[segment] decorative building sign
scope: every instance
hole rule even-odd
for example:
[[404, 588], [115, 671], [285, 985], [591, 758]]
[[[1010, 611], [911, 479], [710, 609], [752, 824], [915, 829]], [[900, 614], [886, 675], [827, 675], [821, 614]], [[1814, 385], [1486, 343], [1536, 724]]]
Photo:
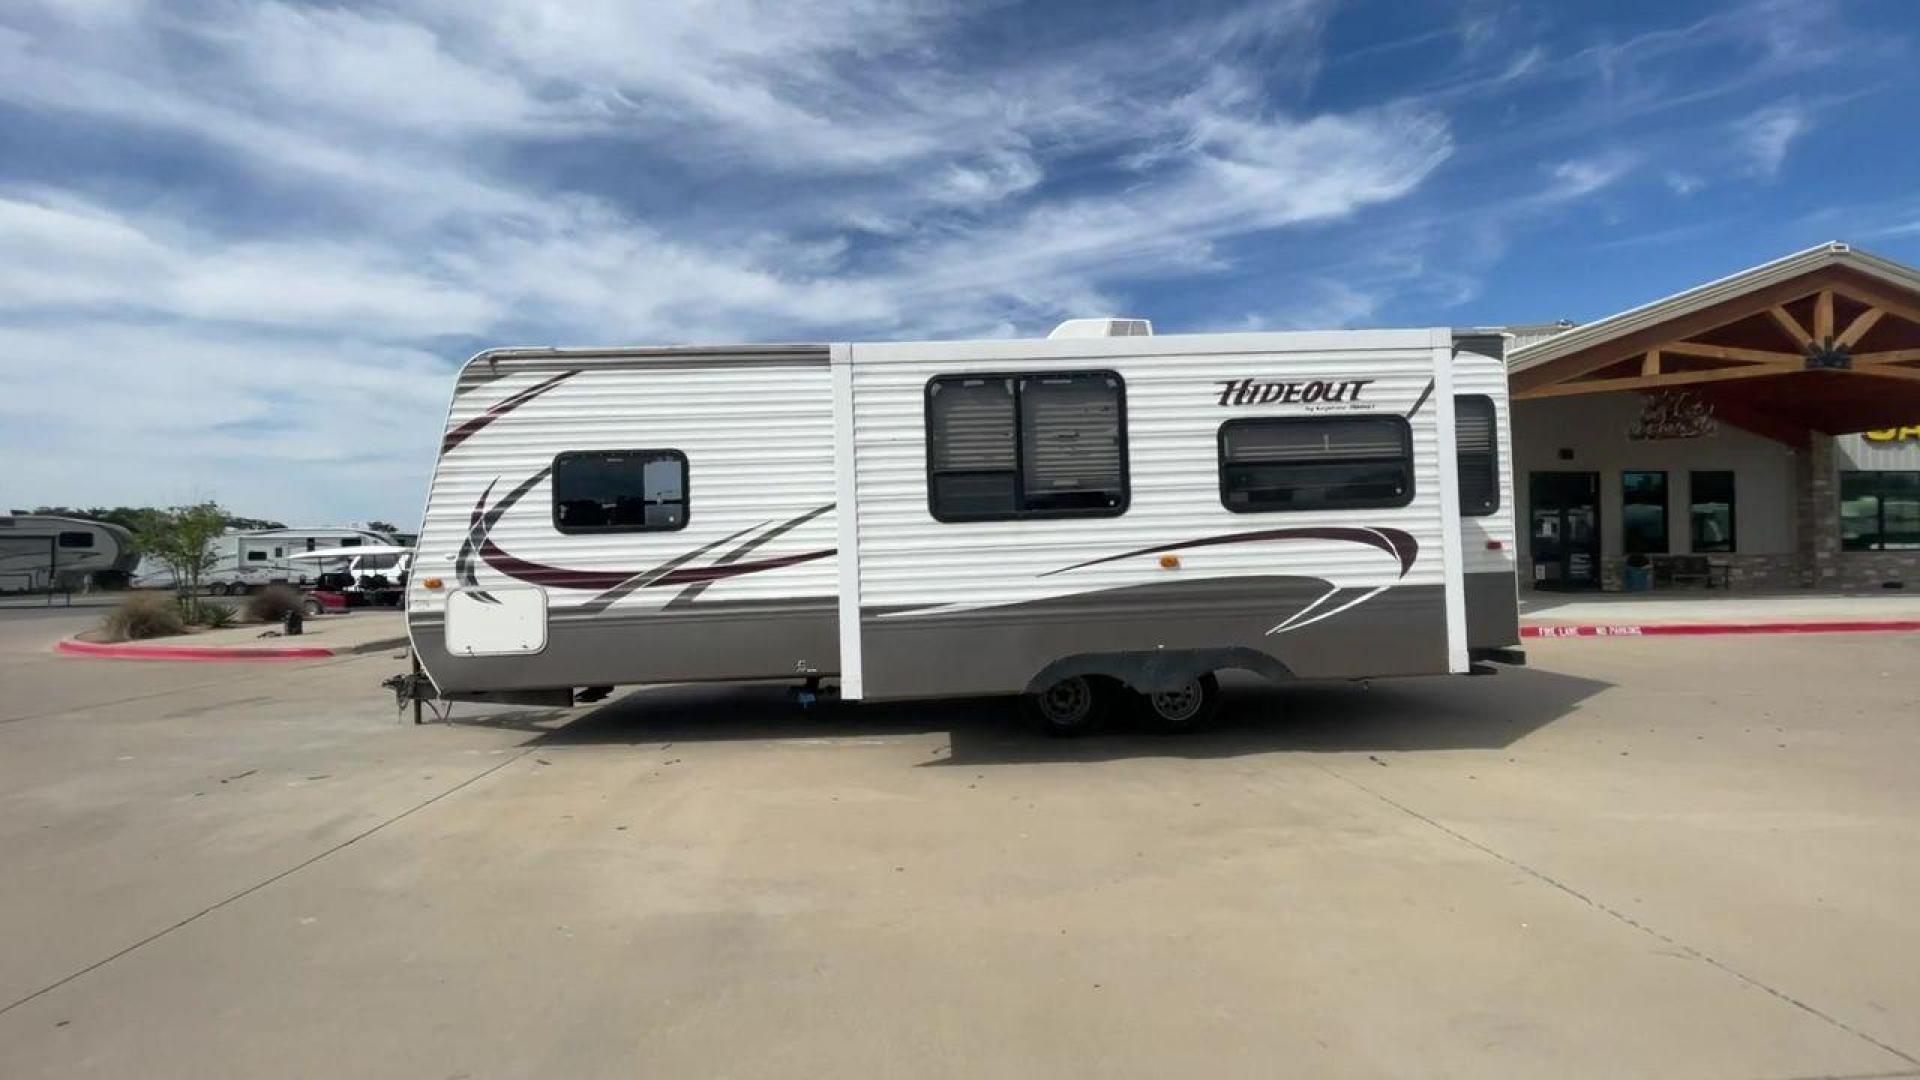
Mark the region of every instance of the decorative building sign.
[[1899, 443], [1911, 441], [1920, 441], [1920, 425], [1910, 425], [1897, 428], [1870, 430], [1863, 433], [1865, 439], [1870, 442], [1881, 443]]
[[1690, 390], [1663, 390], [1643, 393], [1641, 416], [1628, 432], [1629, 439], [1637, 441], [1690, 439], [1709, 436], [1717, 432], [1717, 422], [1714, 418], [1712, 405]]

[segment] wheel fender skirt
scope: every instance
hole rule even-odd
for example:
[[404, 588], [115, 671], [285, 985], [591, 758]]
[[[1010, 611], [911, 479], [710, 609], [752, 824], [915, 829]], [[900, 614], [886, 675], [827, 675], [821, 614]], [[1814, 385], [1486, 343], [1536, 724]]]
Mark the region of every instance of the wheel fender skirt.
[[1205, 649], [1155, 650], [1077, 654], [1055, 660], [1039, 671], [1027, 684], [1027, 692], [1036, 693], [1064, 679], [1079, 676], [1101, 676], [1113, 678], [1142, 693], [1170, 692], [1202, 674], [1232, 668], [1244, 669], [1276, 681], [1292, 679], [1294, 674], [1282, 663], [1259, 650], [1243, 647]]
[[559, 688], [537, 689], [455, 691], [441, 694], [440, 699], [445, 701], [552, 708], [568, 708], [575, 703], [574, 691], [570, 686]]

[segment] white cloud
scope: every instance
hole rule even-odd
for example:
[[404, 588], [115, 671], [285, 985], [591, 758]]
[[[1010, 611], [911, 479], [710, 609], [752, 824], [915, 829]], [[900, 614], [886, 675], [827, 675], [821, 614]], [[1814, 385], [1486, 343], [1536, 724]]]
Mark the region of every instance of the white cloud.
[[1691, 195], [1705, 187], [1707, 182], [1699, 176], [1688, 172], [1674, 170], [1666, 173], [1662, 179], [1674, 194], [1684, 197]]
[[[0, 187], [0, 454], [37, 461], [29, 500], [157, 499], [209, 490], [255, 514], [406, 520], [418, 502], [455, 352], [469, 340], [569, 342], [990, 335], [1042, 331], [1056, 318], [1138, 307], [1140, 285], [1183, 277], [1243, 280], [1248, 252], [1294, 241], [1307, 266], [1263, 270], [1297, 291], [1271, 303], [1250, 289], [1219, 307], [1272, 325], [1372, 321], [1410, 295], [1439, 311], [1474, 295], [1479, 274], [1521, 227], [1622, 183], [1662, 151], [1591, 153], [1600, 127], [1649, 116], [1703, 90], [1679, 77], [1715, 50], [1772, 48], [1729, 16], [1574, 54], [1523, 38], [1541, 25], [1482, 4], [1458, 28], [1474, 49], [1438, 49], [1418, 91], [1400, 99], [1313, 106], [1328, 0], [1251, 3], [1226, 12], [1126, 19], [1127, 34], [1049, 36], [1042, 47], [1006, 48], [1028, 21], [995, 8], [921, 0], [709, 0], [696, 4], [587, 0], [373, 0], [360, 4], [34, 0], [0, 9], [0, 103], [69, 138], [163, 149], [174, 176], [65, 176]], [[1442, 168], [1475, 154], [1521, 161], [1464, 209], [1408, 205]], [[1801, 129], [1762, 115], [1748, 162], [1775, 170]], [[111, 442], [121, 471], [65, 465]], [[1802, 72], [1796, 53], [1764, 51], [1766, 72]], [[1464, 116], [1500, 94], [1513, 121]], [[48, 350], [72, 362], [38, 366], [7, 361]], [[1592, 70], [1613, 72], [1611, 93], [1587, 93]]]
[[1636, 155], [1621, 151], [1612, 151], [1596, 155], [1563, 161], [1548, 168], [1548, 182], [1540, 197], [1548, 201], [1573, 201], [1595, 193], [1620, 181], [1640, 162]]
[[[27, 501], [184, 498], [209, 490], [253, 513], [312, 518], [305, 500], [340, 491], [323, 515], [404, 519], [423, 482], [451, 361], [422, 349], [427, 340], [672, 341], [779, 337], [1000, 335], [1119, 306], [1115, 285], [1231, 262], [1221, 242], [1303, 222], [1331, 220], [1407, 196], [1452, 152], [1446, 118], [1410, 105], [1298, 116], [1269, 104], [1262, 84], [1278, 69], [1311, 78], [1325, 3], [1300, 0], [1185, 20], [1153, 38], [1077, 41], [1043, 54], [963, 59], [953, 46], [998, 13], [888, 0], [718, 0], [698, 5], [516, 0], [394, 0], [352, 7], [209, 0], [195, 7], [98, 0], [87, 8], [41, 3], [32, 19], [0, 21], [0, 100], [61, 125], [139, 132], [204, 155], [230, 179], [327, 214], [279, 225], [256, 208], [228, 218], [219, 204], [34, 187], [0, 188], [0, 307], [16, 320], [0, 337], [0, 356], [60, 350], [62, 365], [8, 365], [0, 379], [16, 410], [0, 449], [57, 463], [115, 445], [115, 471], [47, 465]], [[697, 199], [688, 215], [612, 186], [582, 188], [513, 166], [512, 157], [583, 137], [638, 171], [669, 162], [698, 193], [746, 176], [781, 193], [758, 219], [735, 221]], [[1054, 161], [1115, 163], [1065, 189], [1052, 184]]]
[[26, 311], [111, 309], [116, 315], [139, 314], [323, 330], [351, 327], [360, 333], [402, 338], [466, 332], [493, 319], [491, 303], [475, 292], [436, 280], [403, 263], [399, 252], [318, 241], [223, 243], [181, 232], [163, 239], [158, 229], [73, 198], [38, 201], [0, 197], [0, 310]]
[[282, 3], [266, 3], [244, 9], [243, 16], [206, 31], [241, 67], [245, 84], [283, 107], [359, 124], [389, 125], [418, 133], [445, 134], [510, 130], [563, 119], [565, 110], [542, 105], [512, 71], [485, 69], [452, 56], [432, 30], [412, 22], [336, 8], [297, 7]]
[[427, 352], [361, 340], [324, 340], [178, 324], [124, 324], [78, 321], [51, 327], [0, 325], [0, 458], [33, 465], [30, 473], [15, 469], [7, 492], [11, 504], [164, 504], [214, 498], [237, 510], [287, 518], [386, 516], [395, 521], [417, 520], [419, 495], [437, 433], [431, 418], [444, 415], [448, 393], [444, 362]]
[[1778, 175], [1794, 142], [1810, 128], [1810, 111], [1798, 101], [1790, 99], [1757, 111], [1740, 120], [1734, 127], [1735, 144], [1747, 170], [1755, 175], [1769, 179]]

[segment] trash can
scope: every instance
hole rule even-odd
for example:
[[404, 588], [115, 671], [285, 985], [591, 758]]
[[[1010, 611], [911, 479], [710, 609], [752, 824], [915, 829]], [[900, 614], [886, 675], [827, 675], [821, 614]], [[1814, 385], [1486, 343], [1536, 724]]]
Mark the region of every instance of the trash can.
[[1637, 565], [1631, 560], [1624, 569], [1623, 590], [1630, 592], [1650, 591], [1653, 584], [1653, 569], [1650, 562], [1643, 560]]

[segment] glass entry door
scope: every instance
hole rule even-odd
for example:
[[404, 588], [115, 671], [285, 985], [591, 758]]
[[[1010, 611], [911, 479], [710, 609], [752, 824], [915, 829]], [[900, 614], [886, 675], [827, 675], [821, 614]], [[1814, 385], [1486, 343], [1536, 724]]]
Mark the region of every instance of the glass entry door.
[[1592, 472], [1535, 472], [1530, 475], [1529, 510], [1533, 582], [1536, 588], [1557, 589], [1599, 588], [1600, 582], [1599, 503], [1599, 474]]

